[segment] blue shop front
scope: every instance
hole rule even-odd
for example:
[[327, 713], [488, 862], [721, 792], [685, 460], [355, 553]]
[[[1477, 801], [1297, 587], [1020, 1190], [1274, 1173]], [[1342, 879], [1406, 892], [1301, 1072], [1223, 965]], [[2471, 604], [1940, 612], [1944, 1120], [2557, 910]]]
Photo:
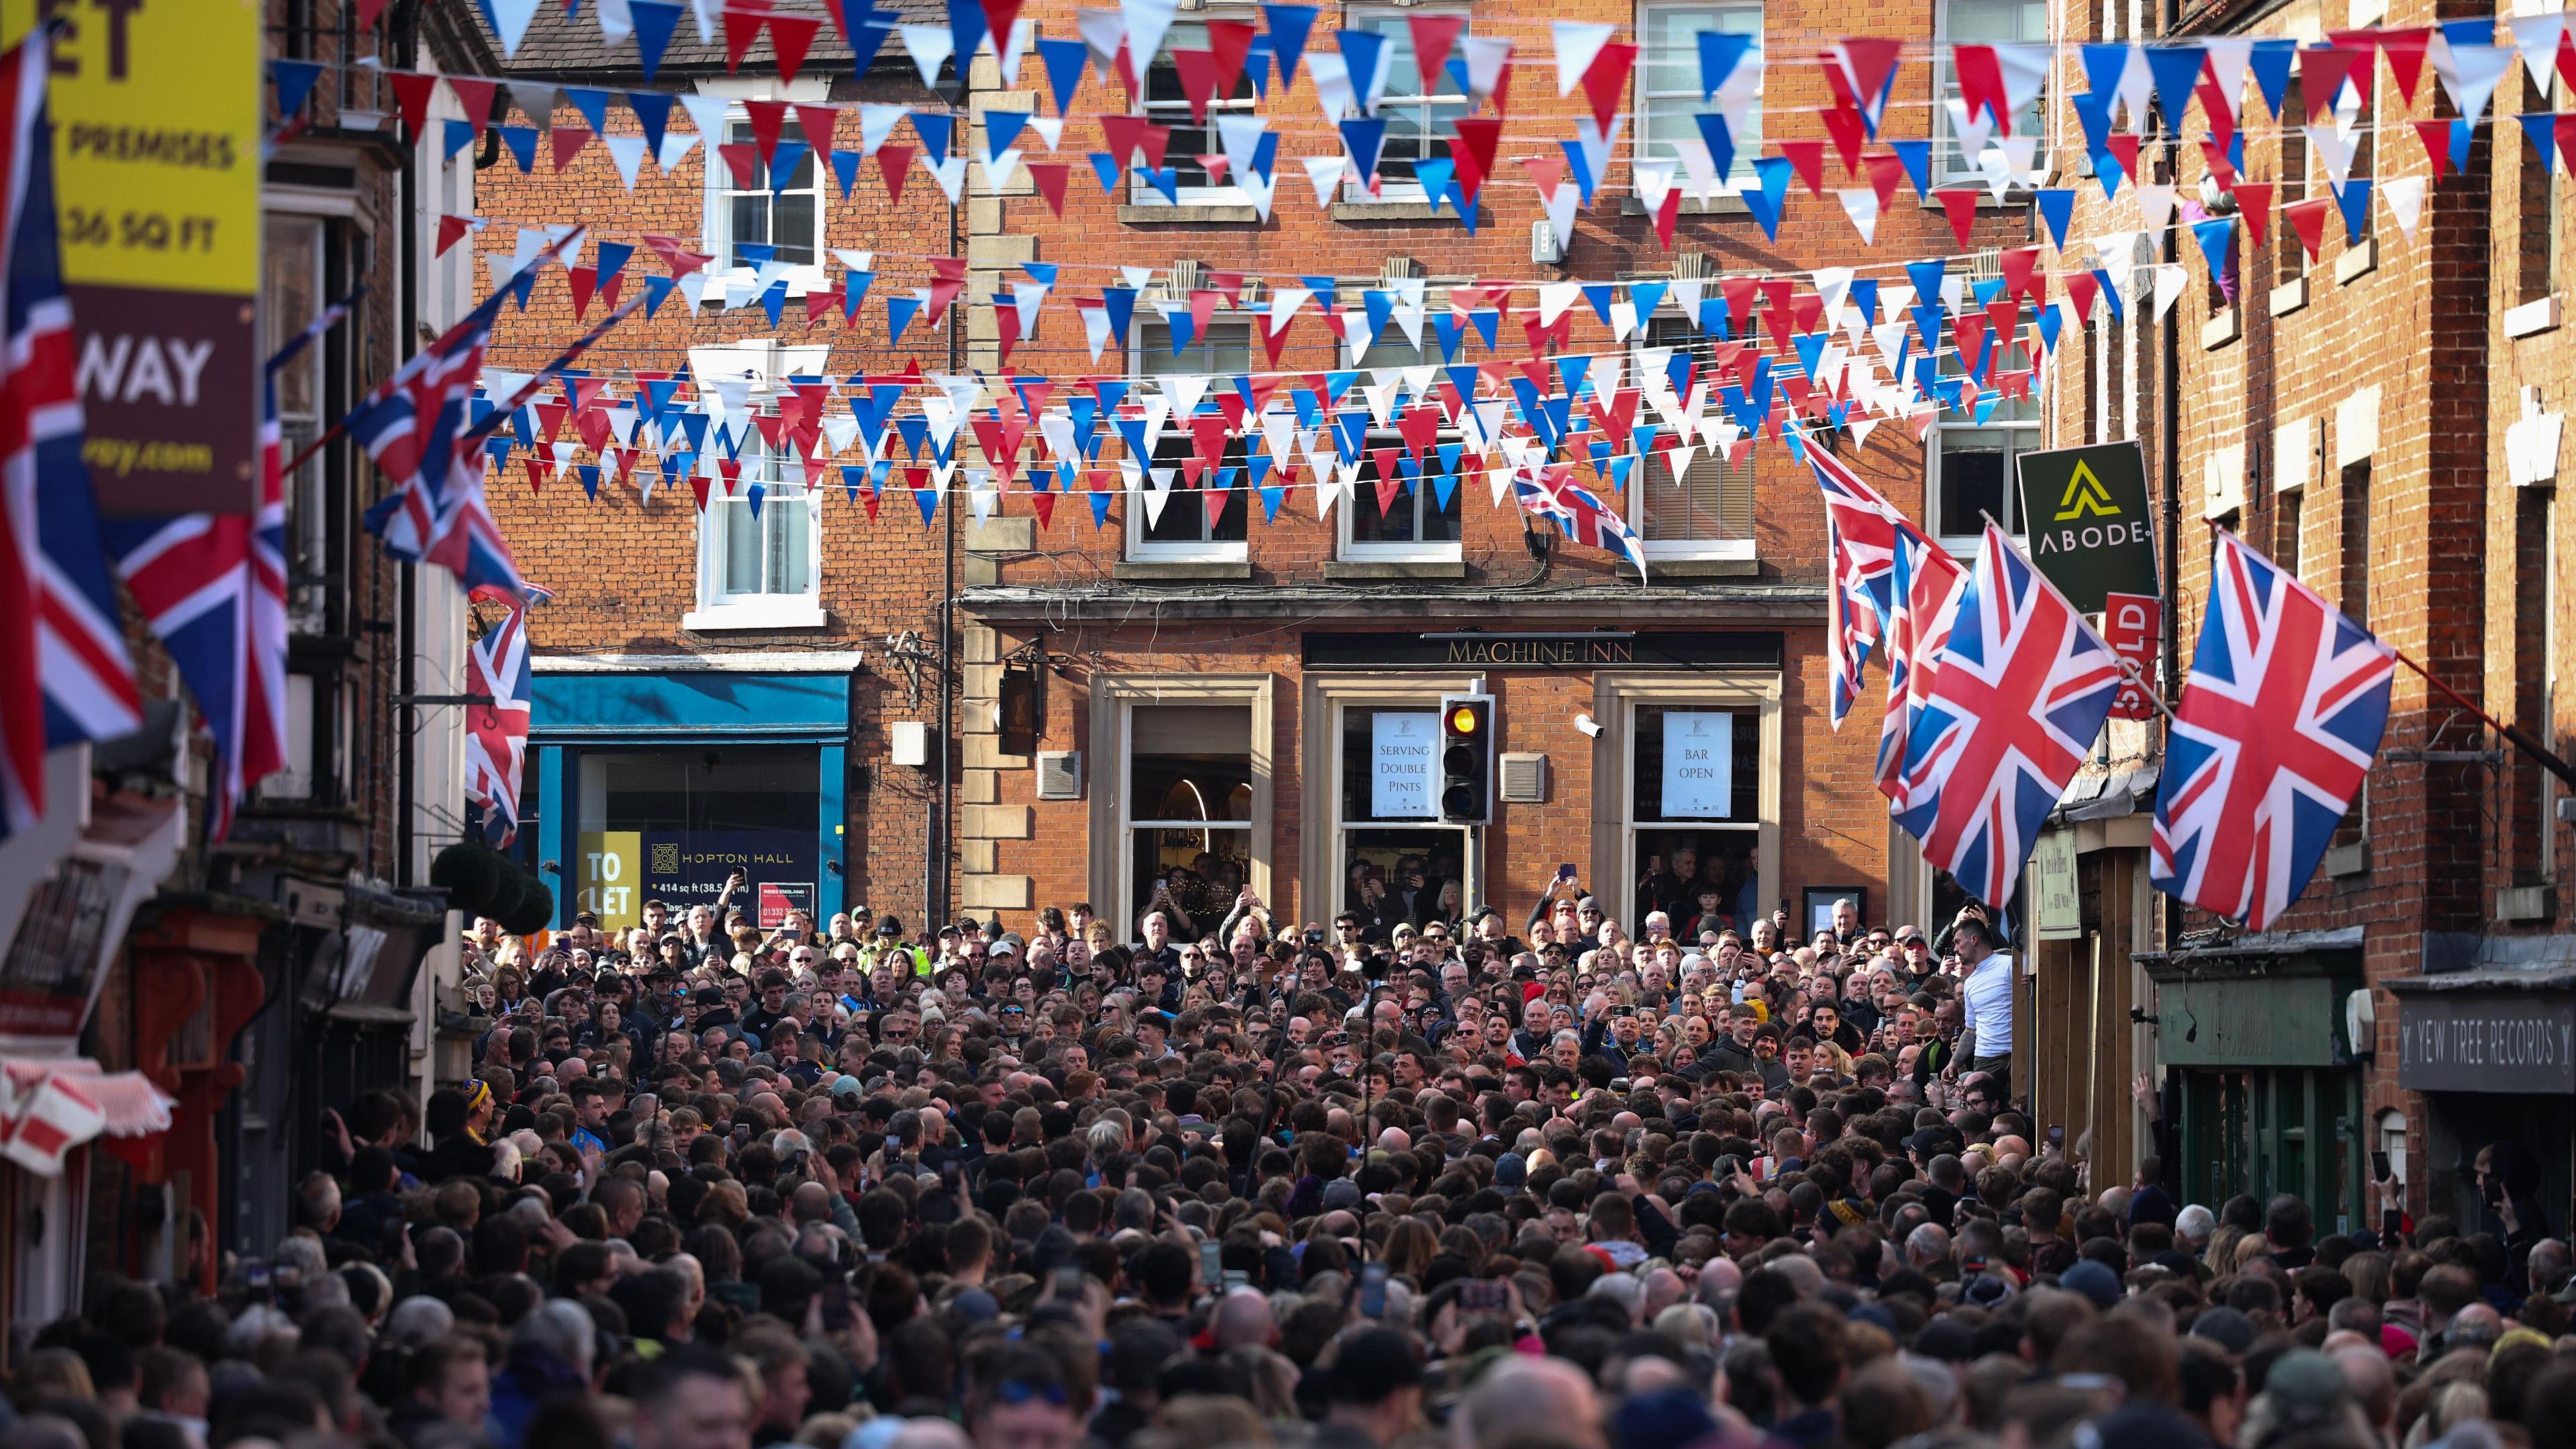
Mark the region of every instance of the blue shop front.
[[847, 792], [854, 655], [818, 653], [814, 656], [708, 657], [641, 668], [578, 657], [536, 661], [528, 775], [534, 787], [521, 835], [557, 892], [559, 928], [589, 910], [607, 930], [640, 924], [644, 901], [665, 900], [677, 917], [694, 904], [714, 902], [736, 869], [748, 878], [735, 900], [764, 928], [803, 908], [823, 920], [842, 908], [850, 821]]

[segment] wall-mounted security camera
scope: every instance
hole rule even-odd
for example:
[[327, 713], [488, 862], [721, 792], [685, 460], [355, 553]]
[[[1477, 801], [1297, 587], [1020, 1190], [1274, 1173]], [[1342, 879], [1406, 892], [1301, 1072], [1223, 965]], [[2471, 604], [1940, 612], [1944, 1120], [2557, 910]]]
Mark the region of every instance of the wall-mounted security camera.
[[1578, 714], [1574, 721], [1575, 726], [1585, 737], [1598, 738], [1604, 733], [1604, 727], [1587, 714]]

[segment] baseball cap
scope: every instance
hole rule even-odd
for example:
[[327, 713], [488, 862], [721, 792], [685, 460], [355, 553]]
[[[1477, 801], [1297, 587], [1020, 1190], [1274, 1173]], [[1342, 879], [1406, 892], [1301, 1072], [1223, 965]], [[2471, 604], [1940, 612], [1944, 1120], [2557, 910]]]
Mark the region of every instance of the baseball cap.
[[1322, 1194], [1323, 1205], [1328, 1210], [1354, 1209], [1360, 1205], [1361, 1195], [1356, 1184], [1348, 1178], [1342, 1178], [1334, 1181], [1326, 1186]]
[[2092, 1302], [2096, 1309], [2106, 1311], [2115, 1306], [2124, 1295], [2123, 1285], [2109, 1267], [2092, 1259], [2078, 1261], [2059, 1276], [2059, 1287], [2080, 1294]]
[[2266, 1378], [2263, 1396], [2272, 1402], [2276, 1422], [2293, 1426], [2308, 1426], [2327, 1423], [2340, 1413], [2349, 1393], [2342, 1370], [2321, 1352], [2298, 1348], [2276, 1359]]
[[1527, 1162], [1518, 1152], [1507, 1152], [1496, 1160], [1494, 1175], [1495, 1186], [1506, 1193], [1525, 1192], [1527, 1176]]

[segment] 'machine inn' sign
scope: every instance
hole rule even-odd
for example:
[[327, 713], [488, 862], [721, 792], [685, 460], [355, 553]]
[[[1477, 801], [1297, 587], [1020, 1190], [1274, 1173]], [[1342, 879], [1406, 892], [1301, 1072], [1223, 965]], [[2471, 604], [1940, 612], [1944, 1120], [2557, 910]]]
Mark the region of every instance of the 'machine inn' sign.
[[1303, 662], [1307, 668], [1398, 668], [1558, 670], [1613, 669], [1747, 669], [1776, 671], [1781, 667], [1782, 639], [1777, 632], [1613, 631], [1522, 633], [1466, 631], [1431, 633], [1314, 633], [1303, 636]]

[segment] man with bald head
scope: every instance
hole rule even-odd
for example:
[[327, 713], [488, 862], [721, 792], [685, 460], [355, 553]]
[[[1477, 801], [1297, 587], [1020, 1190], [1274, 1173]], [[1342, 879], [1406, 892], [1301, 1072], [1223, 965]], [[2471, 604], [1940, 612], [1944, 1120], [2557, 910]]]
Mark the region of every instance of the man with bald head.
[[1590, 1376], [1563, 1359], [1510, 1356], [1497, 1363], [1463, 1399], [1451, 1416], [1454, 1449], [1499, 1449], [1533, 1425], [1547, 1425], [1556, 1441], [1573, 1449], [1607, 1449], [1598, 1395]]

